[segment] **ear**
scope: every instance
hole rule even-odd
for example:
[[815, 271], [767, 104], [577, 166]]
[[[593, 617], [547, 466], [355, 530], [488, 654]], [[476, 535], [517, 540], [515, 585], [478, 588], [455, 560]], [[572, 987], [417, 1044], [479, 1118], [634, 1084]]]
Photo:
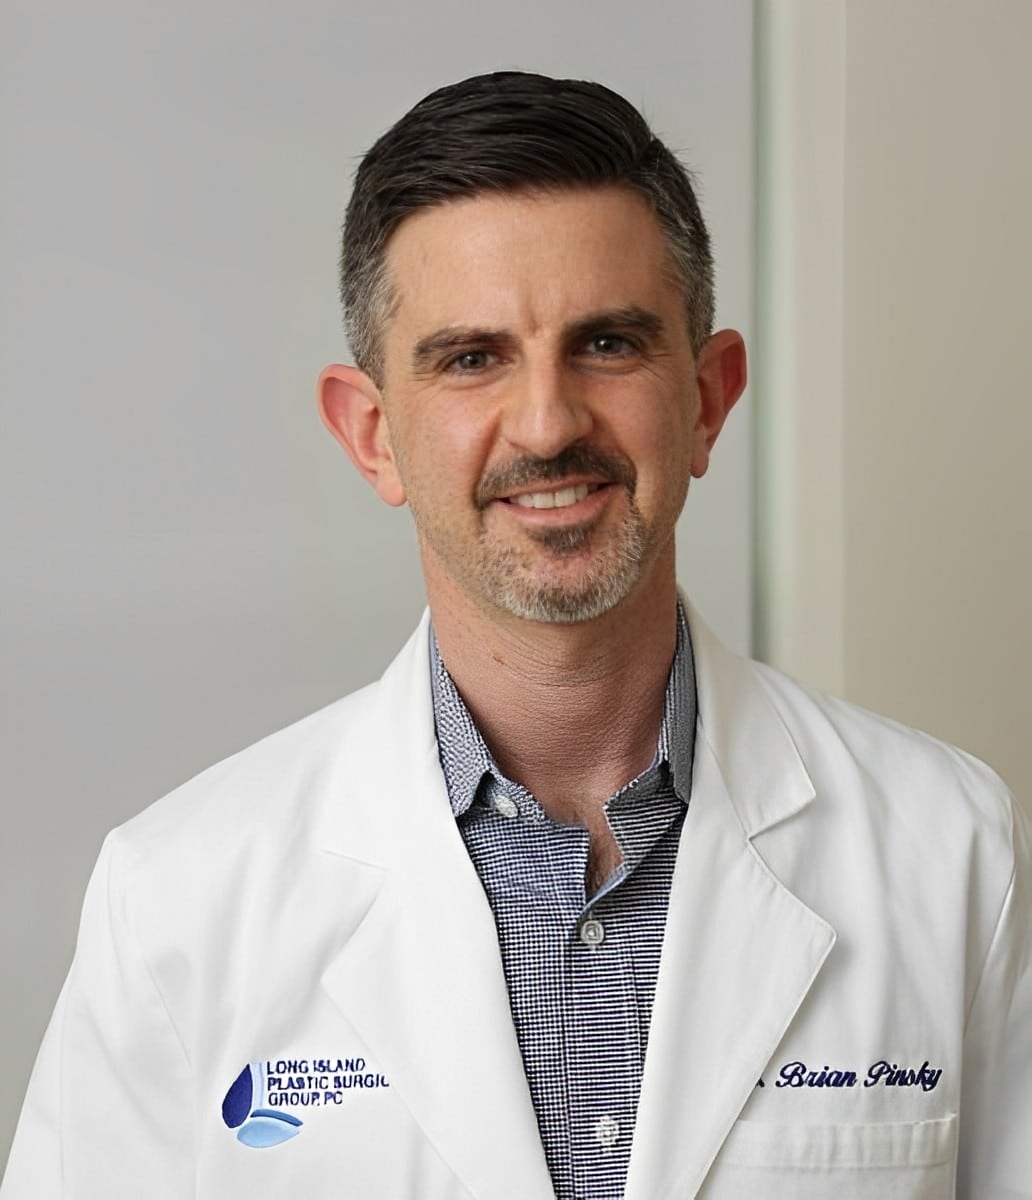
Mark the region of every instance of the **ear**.
[[318, 380], [318, 406], [324, 424], [344, 448], [359, 471], [386, 503], [396, 506], [404, 504], [406, 498], [392, 449], [381, 393], [370, 377], [356, 367], [333, 363], [323, 370]]
[[698, 478], [705, 474], [709, 464], [710, 453], [729, 412], [744, 390], [747, 380], [746, 352], [743, 338], [735, 330], [722, 330], [712, 335], [702, 347], [696, 360], [696, 374], [700, 400], [699, 414], [695, 429], [692, 463], [692, 475]]

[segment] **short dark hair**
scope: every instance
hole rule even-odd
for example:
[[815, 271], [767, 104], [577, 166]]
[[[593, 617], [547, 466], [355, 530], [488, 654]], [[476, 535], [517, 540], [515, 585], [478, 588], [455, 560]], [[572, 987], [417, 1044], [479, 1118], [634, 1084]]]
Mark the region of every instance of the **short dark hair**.
[[713, 265], [709, 239], [688, 171], [653, 133], [640, 113], [624, 98], [599, 83], [510, 71], [481, 75], [438, 89], [419, 102], [377, 140], [358, 166], [344, 222], [340, 282], [345, 328], [356, 363], [376, 380], [382, 378], [382, 331], [396, 300], [386, 268], [387, 241], [405, 218], [422, 209], [485, 192], [549, 191], [610, 186], [622, 186], [645, 197], [662, 228], [678, 283], [683, 287], [689, 338], [696, 353], [712, 331], [714, 316]]

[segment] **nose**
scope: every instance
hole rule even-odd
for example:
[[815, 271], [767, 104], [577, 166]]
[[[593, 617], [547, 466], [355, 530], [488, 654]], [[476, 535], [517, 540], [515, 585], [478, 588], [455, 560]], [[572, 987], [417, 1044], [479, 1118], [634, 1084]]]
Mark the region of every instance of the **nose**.
[[559, 364], [527, 365], [513, 385], [504, 414], [504, 437], [520, 452], [540, 458], [552, 458], [572, 444], [584, 438], [592, 431], [594, 420], [583, 380], [578, 379]]

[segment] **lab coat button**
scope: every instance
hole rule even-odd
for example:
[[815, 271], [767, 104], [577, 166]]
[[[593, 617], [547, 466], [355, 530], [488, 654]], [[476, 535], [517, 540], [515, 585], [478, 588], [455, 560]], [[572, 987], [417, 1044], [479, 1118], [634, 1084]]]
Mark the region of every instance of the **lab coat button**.
[[616, 1144], [619, 1138], [620, 1127], [618, 1121], [613, 1117], [607, 1114], [600, 1117], [595, 1126], [595, 1135], [598, 1142], [604, 1147], [609, 1148]]
[[519, 816], [519, 809], [516, 803], [512, 799], [505, 795], [501, 795], [496, 799], [495, 804], [496, 811], [507, 818], [511, 819]]
[[588, 919], [581, 924], [579, 932], [580, 939], [586, 945], [593, 948], [601, 945], [605, 937], [604, 925], [596, 919]]

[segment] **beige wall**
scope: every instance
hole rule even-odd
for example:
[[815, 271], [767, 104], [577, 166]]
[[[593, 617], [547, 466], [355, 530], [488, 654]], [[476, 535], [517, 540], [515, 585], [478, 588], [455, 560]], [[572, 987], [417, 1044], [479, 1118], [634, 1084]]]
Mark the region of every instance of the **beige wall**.
[[[761, 280], [758, 326], [773, 316], [784, 336], [762, 342], [757, 382], [763, 462], [760, 652], [790, 671], [964, 746], [993, 764], [1032, 808], [1028, 689], [1032, 683], [1032, 511], [1026, 471], [1032, 432], [1028, 360], [1032, 275], [1031, 3], [1020, 0], [770, 0], [760, 4]], [[815, 214], [791, 210], [792, 191], [809, 181], [827, 203]], [[838, 603], [831, 612], [814, 614], [805, 597], [827, 595]], [[781, 447], [794, 434], [803, 447], [792, 460]]]

